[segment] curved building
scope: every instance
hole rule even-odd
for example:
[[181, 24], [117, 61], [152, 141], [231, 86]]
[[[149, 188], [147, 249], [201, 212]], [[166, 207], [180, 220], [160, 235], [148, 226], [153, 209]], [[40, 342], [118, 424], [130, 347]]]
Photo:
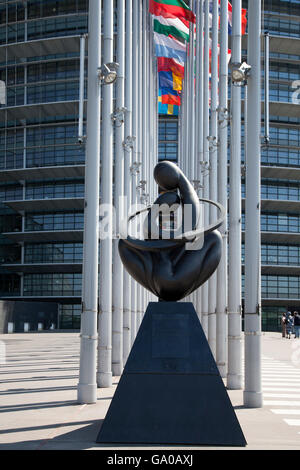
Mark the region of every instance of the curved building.
[[59, 320], [56, 328], [79, 328], [81, 293], [85, 148], [78, 143], [78, 112], [80, 36], [88, 30], [88, 0], [70, 0], [50, 1], [34, 0], [30, 1], [6, 1], [0, 3], [0, 80], [6, 83], [6, 101], [2, 100], [0, 111], [0, 159], [1, 241], [0, 256], [1, 264], [0, 299], [57, 301], [59, 305]]
[[[88, 0], [44, 0], [14, 1], [0, 1], [0, 80], [6, 84], [6, 98], [0, 95], [0, 299], [55, 301], [59, 304], [58, 328], [79, 328], [80, 323], [85, 153], [85, 146], [78, 142], [78, 114], [80, 38], [88, 30]], [[262, 248], [262, 317], [264, 330], [277, 330], [280, 326], [280, 317], [283, 310], [300, 308], [300, 146], [299, 120], [300, 86], [300, 0], [264, 0], [263, 29], [270, 34], [270, 144], [264, 145], [264, 127], [262, 122], [262, 201], [261, 212]], [[159, 158], [177, 161], [178, 133], [176, 118], [161, 116], [159, 130]], [[245, 60], [247, 52], [247, 36], [243, 36], [242, 47]], [[249, 3], [243, 0], [243, 5], [246, 9]]]

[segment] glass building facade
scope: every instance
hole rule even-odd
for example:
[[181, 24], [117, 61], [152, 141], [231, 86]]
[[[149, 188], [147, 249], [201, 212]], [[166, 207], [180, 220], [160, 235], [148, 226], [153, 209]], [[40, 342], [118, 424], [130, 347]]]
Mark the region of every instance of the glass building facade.
[[[85, 146], [78, 143], [79, 52], [80, 35], [86, 33], [88, 28], [88, 0], [48, 0], [14, 1], [0, 1], [0, 79], [6, 83], [7, 95], [6, 104], [0, 107], [0, 299], [57, 301], [59, 305], [59, 328], [80, 328], [84, 189]], [[299, 264], [300, 260], [299, 246], [300, 208], [299, 201], [300, 179], [300, 142], [298, 105], [292, 102], [295, 84], [300, 78], [300, 0], [290, 1], [264, 0], [263, 30], [270, 32], [270, 144], [262, 147], [262, 295], [263, 329], [278, 329], [280, 313], [287, 308], [300, 308]], [[171, 116], [159, 116], [159, 159], [177, 161], [178, 147], [178, 119]], [[245, 60], [247, 44], [245, 35], [242, 46]], [[247, 8], [247, 1], [242, 5]]]

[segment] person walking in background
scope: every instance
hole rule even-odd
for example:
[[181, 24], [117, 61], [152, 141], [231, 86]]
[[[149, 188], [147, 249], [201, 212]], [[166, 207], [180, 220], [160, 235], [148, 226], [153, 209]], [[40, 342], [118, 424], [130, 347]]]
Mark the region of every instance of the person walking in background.
[[293, 329], [294, 322], [293, 319], [293, 313], [287, 312], [291, 314], [287, 315], [286, 332], [287, 338], [290, 340]]
[[286, 334], [286, 324], [287, 320], [286, 317], [286, 313], [283, 313], [282, 317], [281, 318], [282, 335], [283, 338], [285, 338]]
[[295, 311], [294, 314], [294, 328], [295, 338], [299, 338], [300, 336], [300, 315], [298, 311]]

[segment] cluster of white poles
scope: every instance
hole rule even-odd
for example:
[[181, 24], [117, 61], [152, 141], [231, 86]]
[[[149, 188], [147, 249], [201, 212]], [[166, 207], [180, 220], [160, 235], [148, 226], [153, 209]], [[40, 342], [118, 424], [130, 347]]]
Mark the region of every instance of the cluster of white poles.
[[[117, 240], [112, 236], [100, 241], [100, 273], [98, 286], [99, 204], [114, 204], [118, 214], [127, 216], [131, 203], [152, 203], [157, 195], [152, 175], [157, 158], [156, 68], [152, 46], [152, 29], [147, 0], [116, 0], [117, 12], [117, 34], [114, 34], [113, 10], [114, 2], [89, 0], [88, 64], [88, 93], [85, 191], [85, 215], [80, 369], [78, 389], [78, 402], [93, 403], [97, 400], [97, 387], [111, 387], [112, 376], [121, 374], [151, 295], [132, 280], [123, 268], [118, 253]], [[222, 377], [226, 377], [228, 389], [243, 389], [241, 314], [241, 88], [231, 83], [231, 106], [228, 110], [228, 0], [221, 0], [220, 15], [218, 0], [212, 0], [212, 24], [210, 29], [210, 0], [192, 0], [191, 5], [197, 17], [196, 32], [191, 24], [190, 33], [189, 58], [185, 68], [185, 78], [179, 125], [179, 165], [190, 180], [201, 197], [220, 202], [227, 210], [228, 182], [229, 176], [229, 218], [220, 229], [223, 241], [223, 255], [217, 271], [203, 286], [185, 300], [193, 301]], [[248, 79], [246, 188], [245, 283], [245, 334], [244, 405], [251, 407], [262, 407], [260, 372], [260, 213], [260, 37], [261, 0], [250, 0], [248, 14], [248, 62], [252, 68]], [[232, 34], [231, 38], [232, 62], [241, 63], [241, 0], [232, 0]], [[103, 63], [111, 63], [115, 59], [119, 66], [113, 102], [113, 85], [101, 85], [98, 72]], [[206, 226], [216, 219], [216, 209], [205, 209], [204, 222]], [[119, 204], [119, 196], [127, 195], [127, 206]], [[108, 224], [111, 235], [116, 231], [111, 217]], [[227, 163], [228, 145], [230, 143], [230, 158], [229, 173]], [[211, 82], [209, 51], [211, 47]], [[101, 13], [103, 17], [103, 32], [101, 32]], [[228, 143], [228, 125], [231, 131]]]
[[[112, 377], [121, 375], [147, 305], [153, 296], [133, 280], [123, 268], [118, 252], [118, 221], [127, 215], [134, 204], [148, 204], [156, 198], [156, 190], [153, 180], [153, 170], [157, 160], [157, 144], [158, 140], [156, 73], [152, 43], [152, 28], [147, 0], [123, 0], [109, 1], [89, 0], [88, 60], [88, 102], [87, 107], [84, 241], [80, 363], [78, 390], [78, 402], [83, 403], [94, 403], [97, 399], [97, 387], [111, 387]], [[109, 64], [118, 62], [118, 76], [115, 84], [104, 84], [98, 76], [103, 64]], [[114, 206], [116, 213], [116, 225], [114, 225], [112, 213], [106, 213], [106, 237], [99, 242], [99, 220], [103, 215], [99, 209], [99, 201], [107, 209]], [[114, 6], [116, 13], [116, 25], [114, 25]]]
[[[242, 237], [241, 224], [242, 217], [241, 196], [241, 87], [231, 82], [230, 110], [228, 103], [228, 0], [221, 0], [219, 9], [219, 0], [191, 0], [190, 5], [196, 15], [196, 34], [192, 26], [190, 30], [189, 58], [186, 64], [183, 97], [179, 125], [179, 165], [193, 183], [200, 197], [220, 202], [227, 209], [229, 198], [228, 219], [220, 229], [223, 241], [223, 255], [217, 271], [196, 293], [186, 299], [193, 301], [221, 375], [226, 378], [228, 389], [244, 389], [244, 404], [249, 407], [262, 407], [260, 372], [260, 335], [261, 331], [260, 298], [260, 117], [260, 38], [261, 0], [250, 0], [248, 12], [248, 63], [251, 67], [251, 73], [248, 79], [248, 106], [244, 106], [244, 115], [248, 130], [245, 136], [246, 171], [245, 238], [245, 331], [244, 372], [242, 360], [242, 306], [241, 291], [242, 285], [241, 256]], [[232, 0], [231, 62], [235, 64], [241, 63], [241, 18], [242, 0]], [[205, 208], [204, 222], [205, 226], [216, 220], [215, 208]], [[228, 169], [228, 148], [231, 149]], [[228, 139], [230, 126], [230, 142]], [[211, 48], [211, 61], [209, 52]]]

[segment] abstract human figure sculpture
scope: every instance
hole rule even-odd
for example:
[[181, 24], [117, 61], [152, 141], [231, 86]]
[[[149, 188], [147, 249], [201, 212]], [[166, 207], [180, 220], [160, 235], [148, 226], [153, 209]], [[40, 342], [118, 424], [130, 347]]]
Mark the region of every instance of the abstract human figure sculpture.
[[[141, 240], [128, 236], [119, 240], [119, 252], [124, 266], [133, 278], [163, 301], [177, 301], [189, 295], [206, 281], [216, 269], [221, 258], [222, 239], [220, 233], [216, 230], [223, 222], [225, 214], [222, 206], [207, 200], [202, 200], [215, 204], [223, 214], [216, 223], [206, 227], [199, 227], [201, 212], [201, 206], [197, 195], [193, 187], [180, 169], [174, 164], [170, 162], [159, 162], [154, 169], [154, 179], [163, 192], [148, 210], [148, 216], [146, 220], [144, 229], [145, 239]], [[161, 210], [172, 207], [179, 208], [180, 205], [182, 210], [182, 223], [179, 229], [166, 232], [160, 226], [153, 230], [153, 221], [158, 215]], [[203, 242], [201, 249], [189, 249], [187, 243], [194, 242], [202, 236]], [[187, 218], [189, 214], [190, 229], [187, 233], [183, 229]], [[130, 217], [130, 221], [137, 213]]]
[[[216, 228], [220, 226], [226, 214], [224, 208], [217, 203], [205, 200], [217, 206], [221, 212], [220, 218], [208, 227], [201, 227], [201, 205], [194, 189], [179, 168], [174, 163], [164, 162], [155, 166], [154, 177], [162, 192], [153, 205], [129, 216], [125, 228], [140, 213], [144, 212], [146, 217], [143, 223], [144, 239], [133, 238], [121, 231], [119, 245], [120, 256], [128, 272], [140, 283], [165, 302], [149, 302], [117, 388], [96, 441], [102, 444], [200, 445], [219, 446], [245, 446], [246, 442], [197, 314], [191, 302], [176, 302], [204, 283], [217, 267], [221, 256], [221, 237]], [[169, 215], [168, 207], [175, 214], [182, 212], [181, 225], [168, 231], [165, 226], [155, 223], [161, 212]], [[188, 399], [182, 399], [183, 392]], [[186, 227], [186, 220], [191, 223]]]

